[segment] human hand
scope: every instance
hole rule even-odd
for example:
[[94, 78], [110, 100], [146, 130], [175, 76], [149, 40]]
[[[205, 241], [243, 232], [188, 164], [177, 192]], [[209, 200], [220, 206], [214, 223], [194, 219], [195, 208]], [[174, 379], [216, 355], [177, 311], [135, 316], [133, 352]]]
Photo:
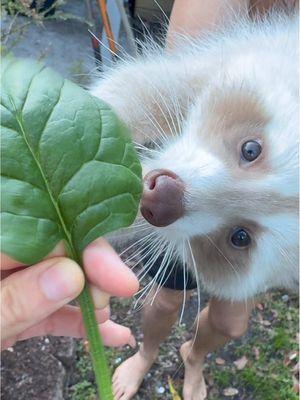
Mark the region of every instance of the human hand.
[[[77, 297], [83, 289], [85, 279], [82, 269], [73, 261], [65, 257], [64, 246], [60, 243], [44, 260], [33, 266], [25, 266], [3, 254], [1, 256], [1, 349], [11, 346], [17, 341], [36, 336], [48, 335], [61, 336], [84, 337], [85, 333], [81, 313], [79, 307], [67, 304]], [[120, 259], [109, 244], [103, 239], [98, 239], [87, 247], [83, 254], [83, 261], [85, 273], [89, 282], [96, 310], [96, 316], [105, 346], [121, 346], [126, 344], [135, 345], [135, 340], [129, 329], [109, 320], [109, 309], [108, 304], [110, 295], [125, 297], [131, 297], [138, 289], [138, 281], [133, 273]]]

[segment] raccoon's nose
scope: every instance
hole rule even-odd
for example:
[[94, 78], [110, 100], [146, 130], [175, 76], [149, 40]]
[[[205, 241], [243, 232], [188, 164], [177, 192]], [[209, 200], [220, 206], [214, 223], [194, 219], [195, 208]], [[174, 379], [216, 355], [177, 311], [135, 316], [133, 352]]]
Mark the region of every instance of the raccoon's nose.
[[182, 216], [184, 211], [183, 204], [184, 185], [182, 180], [175, 174], [169, 170], [161, 169], [157, 169], [149, 172], [144, 178], [144, 189], [141, 202], [141, 212], [144, 218], [152, 225], [160, 227], [166, 226], [174, 222]]

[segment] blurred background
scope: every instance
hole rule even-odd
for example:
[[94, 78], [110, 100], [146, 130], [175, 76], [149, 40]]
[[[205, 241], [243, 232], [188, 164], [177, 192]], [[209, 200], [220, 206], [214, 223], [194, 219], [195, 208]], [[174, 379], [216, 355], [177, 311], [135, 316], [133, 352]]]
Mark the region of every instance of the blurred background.
[[[84, 87], [89, 87], [98, 74], [122, 59], [125, 53], [135, 56], [140, 52], [140, 42], [150, 38], [163, 44], [173, 0], [135, 0], [130, 1], [114, 0], [103, 1], [99, 0], [1, 0], [1, 55], [12, 54], [19, 57], [29, 57], [42, 60], [65, 76]], [[208, 400], [219, 400], [230, 398], [238, 400], [298, 400], [299, 383], [298, 344], [299, 340], [298, 325], [298, 299], [289, 294], [279, 291], [265, 295], [257, 304], [252, 316], [249, 331], [245, 337], [208, 356], [205, 371], [209, 392]], [[1, 376], [1, 400], [96, 400], [92, 369], [85, 341], [68, 338], [41, 337], [21, 342], [2, 353]], [[197, 299], [195, 294], [186, 305], [183, 322], [175, 327], [167, 342], [162, 346], [158, 360], [147, 375], [136, 400], [176, 399], [171, 393], [168, 377], [179, 394], [183, 383], [183, 370], [178, 351], [180, 344], [191, 336], [192, 326], [197, 313]], [[142, 339], [140, 329], [140, 314], [133, 309], [131, 300], [114, 300], [112, 304], [112, 319], [132, 328], [138, 341]], [[133, 352], [130, 348], [120, 349], [106, 349], [112, 370]], [[202, 307], [208, 299], [203, 293], [201, 299]]]
[[[2, 0], [2, 54], [10, 52], [23, 57], [31, 57], [44, 60], [46, 64], [53, 67], [63, 75], [84, 85], [88, 84], [94, 72], [110, 65], [113, 59], [111, 51], [118, 53], [120, 58], [125, 52], [135, 56], [139, 46], [134, 39], [142, 40], [147, 35], [162, 39], [167, 22], [174, 0], [165, 0], [157, 2], [153, 0], [133, 0], [129, 1], [117, 0], [102, 1], [92, 0]], [[106, 15], [108, 23], [106, 25]]]

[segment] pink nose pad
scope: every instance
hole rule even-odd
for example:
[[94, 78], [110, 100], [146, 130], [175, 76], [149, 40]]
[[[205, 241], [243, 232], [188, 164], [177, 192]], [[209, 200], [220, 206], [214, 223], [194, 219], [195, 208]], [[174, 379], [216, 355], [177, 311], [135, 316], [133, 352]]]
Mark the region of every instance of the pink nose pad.
[[183, 203], [184, 185], [181, 179], [177, 175], [170, 171], [163, 169], [157, 169], [149, 172], [144, 178], [144, 189], [141, 202], [141, 212], [144, 218], [151, 224], [155, 226], [161, 227], [169, 225], [174, 222], [182, 216], [184, 211]]

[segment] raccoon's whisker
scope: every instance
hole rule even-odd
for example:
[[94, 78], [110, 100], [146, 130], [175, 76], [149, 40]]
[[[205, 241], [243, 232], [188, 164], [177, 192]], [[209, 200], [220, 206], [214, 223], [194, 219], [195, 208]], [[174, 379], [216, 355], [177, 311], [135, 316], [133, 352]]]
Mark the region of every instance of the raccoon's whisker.
[[[153, 47], [153, 48], [157, 47], [157, 45], [151, 34], [151, 33], [145, 23], [139, 15], [137, 16], [143, 28], [143, 35], [146, 40], [144, 41], [148, 44], [145, 45], [145, 43], [138, 40], [137, 39], [137, 43], [141, 44], [142, 49], [143, 48], [146, 46], [147, 50], [149, 47]], [[146, 35], [145, 33], [146, 30]], [[145, 28], [145, 32], [144, 30]], [[151, 46], [150, 44], [151, 42]]]
[[173, 90], [172, 102], [174, 109], [175, 114], [174, 116], [176, 120], [177, 132], [178, 130], [177, 134], [179, 134], [181, 130], [182, 126], [182, 123], [184, 119], [183, 116], [182, 111], [177, 100], [174, 89]]
[[209, 235], [206, 234], [205, 236], [216, 249], [219, 253], [226, 261], [231, 267], [235, 273], [238, 278], [239, 278], [239, 275], [237, 271], [230, 260], [228, 259], [222, 251], [214, 242], [209, 236]]
[[164, 97], [156, 86], [152, 85], [149, 83], [152, 88], [153, 89], [154, 89], [160, 98], [166, 109], [166, 110], [168, 113], [173, 126], [173, 129], [171, 127], [168, 119], [166, 115], [158, 101], [152, 96], [151, 96], [159, 108], [167, 124], [171, 134], [173, 135], [171, 136], [176, 136], [177, 128], [174, 122], [172, 114], [170, 109]]
[[[166, 122], [171, 133], [173, 134], [173, 132], [169, 123], [168, 119], [165, 114], [161, 106], [158, 101], [153, 97], [155, 96], [151, 96], [151, 97], [156, 105], [158, 106], [159, 110], [160, 110], [163, 117]], [[160, 124], [159, 125], [162, 131], [163, 136], [166, 142], [168, 139], [165, 133], [164, 133], [162, 128]], [[153, 87], [153, 89], [154, 89], [156, 90], [157, 89]]]
[[196, 280], [197, 291], [198, 305], [197, 311], [200, 312], [201, 305], [200, 288], [200, 281], [197, 267], [196, 263], [192, 249], [189, 239], [187, 239], [187, 242], [191, 257]]
[[[140, 294], [139, 298], [137, 299], [134, 307], [136, 308], [137, 305], [140, 300], [144, 295], [146, 292], [147, 294], [141, 305], [139, 309], [144, 305], [147, 299], [151, 293], [160, 273], [164, 267], [162, 262], [156, 274], [146, 286], [140, 290], [137, 294]], [[162, 243], [162, 245], [158, 248], [156, 253], [151, 258], [147, 263], [145, 267], [143, 277], [139, 279], [141, 280], [147, 274], [166, 247], [168, 243]]]
[[[144, 295], [147, 291], [148, 293], [143, 301], [142, 301], [139, 309], [143, 307], [153, 290], [155, 285], [157, 286], [156, 292], [152, 299], [151, 304], [153, 303], [154, 299], [158, 292], [172, 273], [175, 266], [175, 262], [172, 267], [167, 276], [162, 283], [156, 283], [159, 276], [164, 267], [165, 266], [161, 265], [155, 276], [145, 288]], [[163, 278], [165, 274], [163, 274], [162, 278]], [[150, 304], [150, 303], [151, 302], [147, 303]]]
[[149, 162], [153, 160], [153, 156], [151, 155], [147, 155], [144, 153], [140, 151], [138, 151], [138, 156], [140, 160], [143, 164], [143, 162], [145, 163]]
[[141, 217], [139, 216], [132, 225], [126, 228], [125, 229], [125, 230], [129, 229], [142, 227], [146, 227], [150, 229], [152, 229], [151, 225], [147, 222]]
[[[241, 277], [240, 275], [232, 263], [225, 255], [222, 251], [214, 242], [209, 236], [210, 235], [205, 235], [206, 237], [210, 242], [216, 249], [219, 253], [219, 254], [223, 256], [223, 257], [230, 266], [234, 272], [238, 280], [241, 281]], [[245, 294], [245, 300], [247, 297], [246, 292]], [[242, 286], [243, 288], [243, 285]]]
[[102, 47], [103, 47], [110, 52], [113, 56], [118, 58], [119, 59], [123, 62], [125, 63], [126, 61], [126, 59], [121, 57], [107, 46], [105, 45], [103, 41], [101, 41], [89, 28], [88, 31], [93, 37], [95, 39], [100, 43]]
[[169, 262], [168, 260], [168, 264], [173, 263], [172, 267], [171, 267], [167, 276], [161, 284], [162, 288], [163, 287], [165, 283], [173, 272], [178, 260], [179, 256], [178, 253], [175, 259], [173, 259], [171, 258], [175, 256], [173, 255], [174, 249], [174, 247], [173, 247], [171, 256]]
[[[180, 132], [181, 124], [182, 126], [182, 121], [184, 120], [181, 109], [183, 107], [180, 107], [180, 103], [178, 100], [178, 96], [175, 91], [174, 87], [169, 84], [171, 83], [168, 83], [168, 87], [172, 95], [170, 97], [172, 108], [174, 112], [174, 115], [176, 122], [175, 124], [172, 114], [169, 110], [169, 114], [174, 128], [174, 132], [175, 136]], [[162, 98], [162, 100], [168, 109], [164, 98]]]
[[135, 61], [136, 59], [136, 57], [135, 57], [128, 52], [120, 43], [111, 38], [110, 40], [115, 44], [118, 50], [124, 57], [122, 60], [124, 61], [126, 60], [127, 62], [126, 58], [128, 58], [128, 61]]
[[119, 256], [121, 256], [133, 247], [140, 243], [141, 242], [155, 235], [156, 234], [158, 234], [154, 231], [144, 237], [138, 240], [129, 246], [120, 253], [119, 252]]
[[[151, 245], [151, 240], [149, 239], [154, 239], [155, 237], [156, 232], [151, 231], [151, 232], [147, 234], [133, 243], [125, 249], [124, 249], [120, 255], [121, 256], [133, 247], [137, 246], [135, 250], [127, 257], [131, 257], [133, 253], [134, 254], [140, 252], [141, 249], [146, 245], [150, 243]], [[146, 228], [145, 230], [146, 232], [144, 232], [144, 229], [145, 228], [140, 228], [143, 233], [147, 233], [147, 230]]]
[[157, 150], [147, 147], [144, 145], [133, 140], [134, 141], [132, 141], [135, 147], [144, 151], [150, 152], [150, 153], [154, 152], [158, 152]]
[[126, 228], [126, 230], [133, 229], [141, 230], [152, 229], [152, 227], [147, 223], [141, 223], [139, 224], [134, 224]]
[[[199, 326], [200, 310], [200, 282], [197, 268], [195, 260], [190, 243], [189, 239], [185, 239], [187, 240], [183, 240], [183, 250], [185, 247], [185, 242], [187, 245], [187, 247], [189, 251], [193, 267], [195, 274], [197, 289], [197, 300], [198, 304], [197, 309], [197, 315], [193, 324], [193, 327], [196, 323], [196, 330], [193, 338], [191, 347], [187, 356], [188, 358], [191, 353], [198, 333]], [[176, 376], [177, 374], [184, 365], [184, 364], [183, 360], [175, 371], [172, 376]]]
[[[158, 282], [156, 291], [152, 299], [151, 304], [152, 305], [153, 304], [158, 293], [162, 286], [163, 281], [164, 283], [164, 278], [166, 274], [168, 266], [172, 257], [172, 253], [174, 249], [174, 245], [168, 247], [163, 259], [162, 264], [162, 268], [163, 272], [159, 281]], [[174, 265], [173, 265], [168, 274], [165, 280], [166, 281], [171, 274], [174, 267]]]
[[[140, 249], [139, 254], [141, 254], [141, 257], [139, 257], [138, 261], [132, 266], [131, 267], [132, 270], [146, 258], [151, 253], [155, 252], [156, 245], [160, 243], [160, 239], [158, 237], [155, 241], [151, 242], [150, 241], [147, 245]], [[137, 275], [138, 278], [139, 276], [146, 266], [145, 265]]]
[[[153, 85], [150, 84], [152, 88], [153, 89], [154, 89], [161, 99], [164, 104], [169, 115], [172, 123], [173, 125], [173, 129], [172, 128], [170, 125], [169, 120], [166, 115], [160, 104], [155, 98], [154, 96], [151, 96], [152, 99], [155, 103], [161, 112], [162, 115], [165, 121], [166, 122], [170, 132], [173, 136], [176, 131], [177, 130], [175, 125], [173, 119], [171, 112], [165, 100], [158, 89], [158, 88]], [[168, 139], [165, 133], [164, 132], [164, 137], [166, 140], [167, 141]], [[175, 129], [175, 132], [173, 132], [173, 130], [174, 129]]]
[[189, 240], [187, 240], [188, 245], [192, 261], [192, 264], [194, 269], [196, 281], [197, 291], [197, 315], [196, 317], [193, 326], [196, 322], [196, 330], [194, 336], [189, 354], [191, 352], [197, 336], [199, 327], [199, 322], [201, 306], [200, 287], [200, 281], [197, 267], [196, 263], [192, 249], [191, 245]]
[[182, 242], [182, 255], [183, 271], [184, 289], [183, 303], [181, 309], [179, 320], [179, 326], [182, 322], [182, 321], [184, 313], [186, 301], [186, 284], [187, 286], [186, 277], [186, 259], [185, 248], [184, 239]]
[[[142, 269], [137, 276], [138, 276], [140, 281], [146, 276], [148, 272], [152, 267], [163, 251], [165, 249], [166, 245], [165, 243], [160, 243], [160, 246], [157, 246], [156, 252], [153, 252], [153, 254]], [[161, 268], [161, 266], [160, 265], [159, 272]]]
[[[153, 136], [153, 135], [150, 136], [140, 129], [136, 129], [141, 135], [146, 137], [151, 143], [153, 142], [157, 148], [159, 148], [161, 151], [162, 149], [161, 145], [157, 142]], [[153, 125], [153, 121], [150, 121], [156, 130], [157, 132], [158, 130], [158, 137], [157, 135], [155, 136], [156, 138], [161, 140], [161, 133], [158, 128], [154, 123]], [[146, 119], [149, 117], [144, 111], [144, 115], [143, 115]], [[142, 112], [141, 106], [140, 105], [136, 105], [140, 108], [141, 112]]]
[[153, 40], [151, 33], [148, 28], [147, 26], [140, 16], [138, 14], [137, 18], [138, 16], [138, 19], [142, 25], [143, 28], [145, 28], [145, 30], [147, 33], [147, 38], [149, 38], [151, 42], [151, 40]]
[[162, 13], [166, 21], [167, 26], [168, 26], [170, 22], [170, 18], [169, 18], [164, 10], [157, 0], [153, 0], [158, 7]]
[[[162, 139], [166, 141], [167, 139], [167, 138], [161, 126], [157, 120], [155, 118], [153, 114], [148, 111], [146, 115], [146, 112], [144, 115], [151, 123], [157, 130], [157, 131]], [[153, 120], [152, 118], [153, 116]]]
[[[144, 251], [148, 248], [153, 246], [156, 243], [147, 239], [145, 239], [145, 242], [142, 242], [142, 245], [138, 246], [136, 250], [131, 254], [128, 256], [124, 262], [126, 262], [126, 263], [130, 261], [138, 256]], [[156, 238], [156, 242], [158, 241]], [[155, 238], [154, 239], [155, 241]]]

